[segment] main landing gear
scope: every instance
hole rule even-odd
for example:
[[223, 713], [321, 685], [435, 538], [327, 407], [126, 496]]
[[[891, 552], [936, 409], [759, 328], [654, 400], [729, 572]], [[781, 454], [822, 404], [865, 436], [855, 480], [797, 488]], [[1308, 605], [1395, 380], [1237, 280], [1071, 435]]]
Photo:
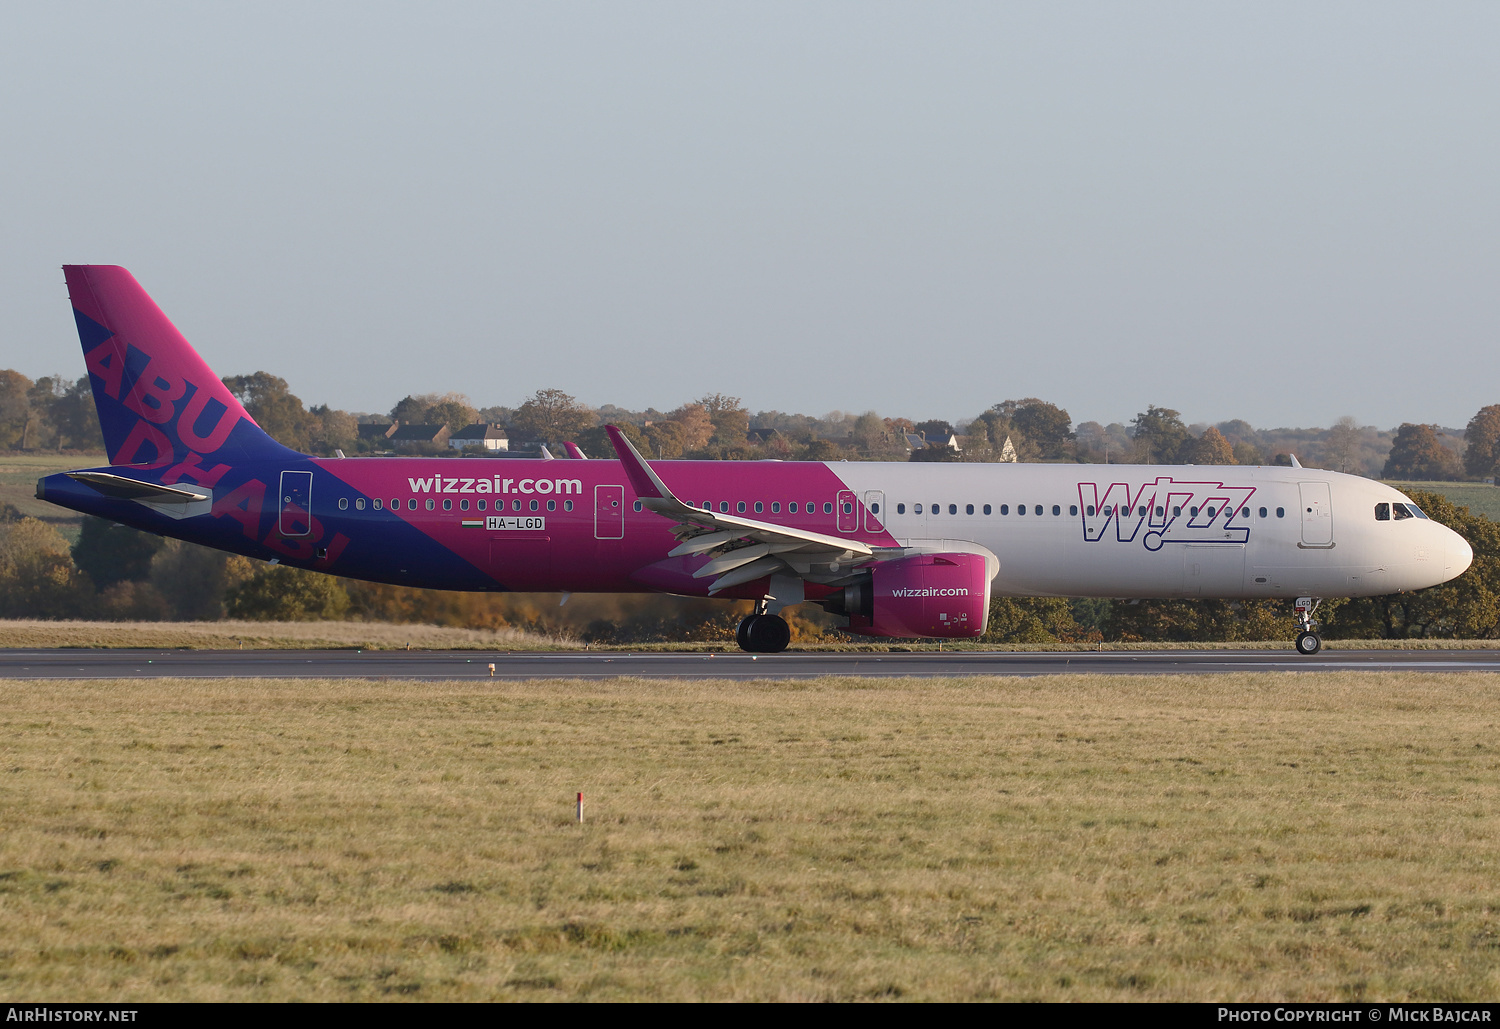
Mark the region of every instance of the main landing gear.
[[1295, 645], [1298, 652], [1303, 655], [1312, 655], [1318, 653], [1323, 642], [1316, 632], [1319, 623], [1311, 617], [1321, 602], [1321, 598], [1299, 597], [1296, 601], [1295, 611], [1300, 631], [1297, 636]]
[[736, 640], [742, 650], [754, 653], [778, 653], [787, 649], [791, 636], [790, 627], [784, 619], [777, 615], [767, 614], [751, 614], [742, 619], [737, 628]]

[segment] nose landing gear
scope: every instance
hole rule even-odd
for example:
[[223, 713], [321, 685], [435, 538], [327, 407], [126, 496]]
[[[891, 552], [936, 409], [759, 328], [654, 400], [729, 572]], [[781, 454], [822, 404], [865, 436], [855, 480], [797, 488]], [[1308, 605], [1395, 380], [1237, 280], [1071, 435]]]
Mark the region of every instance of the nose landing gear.
[[791, 632], [787, 622], [778, 615], [764, 614], [751, 614], [742, 619], [737, 628], [736, 640], [742, 650], [754, 653], [778, 653], [786, 649], [790, 641]]
[[1321, 639], [1315, 631], [1319, 624], [1312, 616], [1321, 602], [1321, 598], [1299, 597], [1296, 601], [1295, 611], [1300, 631], [1297, 636], [1295, 645], [1298, 652], [1303, 655], [1312, 655], [1318, 653], [1322, 645]]

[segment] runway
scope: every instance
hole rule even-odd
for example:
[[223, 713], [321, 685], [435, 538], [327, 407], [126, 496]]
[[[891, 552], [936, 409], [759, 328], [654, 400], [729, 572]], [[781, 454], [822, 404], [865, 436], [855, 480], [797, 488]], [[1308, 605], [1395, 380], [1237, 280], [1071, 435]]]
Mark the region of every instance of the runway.
[[1424, 671], [1437, 672], [1500, 671], [1500, 650], [1406, 651], [1326, 651], [1308, 658], [1289, 651], [1026, 652], [900, 653], [790, 653], [754, 656], [746, 654], [587, 652], [518, 653], [319, 650], [242, 651], [17, 649], [0, 651], [0, 678], [43, 679], [185, 677], [339, 678], [449, 680], [456, 679], [618, 678], [623, 676], [655, 678], [793, 679], [826, 676], [1031, 676], [1061, 674], [1184, 675], [1241, 672]]

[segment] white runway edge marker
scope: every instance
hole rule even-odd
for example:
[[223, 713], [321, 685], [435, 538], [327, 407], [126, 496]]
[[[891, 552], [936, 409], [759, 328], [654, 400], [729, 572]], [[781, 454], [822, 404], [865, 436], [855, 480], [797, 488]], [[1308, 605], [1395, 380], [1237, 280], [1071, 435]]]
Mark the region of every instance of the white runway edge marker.
[[577, 823], [582, 824], [584, 820], [583, 797], [582, 793], [580, 791], [577, 795]]

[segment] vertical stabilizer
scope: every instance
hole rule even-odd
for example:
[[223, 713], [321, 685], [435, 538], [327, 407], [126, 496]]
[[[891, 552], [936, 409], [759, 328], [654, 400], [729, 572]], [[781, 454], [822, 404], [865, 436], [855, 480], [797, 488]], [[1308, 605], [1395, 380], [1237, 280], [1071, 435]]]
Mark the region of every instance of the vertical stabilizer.
[[293, 454], [267, 436], [126, 269], [116, 266], [64, 266], [66, 279], [110, 463], [146, 469], [169, 468], [189, 477], [215, 460], [231, 464]]

